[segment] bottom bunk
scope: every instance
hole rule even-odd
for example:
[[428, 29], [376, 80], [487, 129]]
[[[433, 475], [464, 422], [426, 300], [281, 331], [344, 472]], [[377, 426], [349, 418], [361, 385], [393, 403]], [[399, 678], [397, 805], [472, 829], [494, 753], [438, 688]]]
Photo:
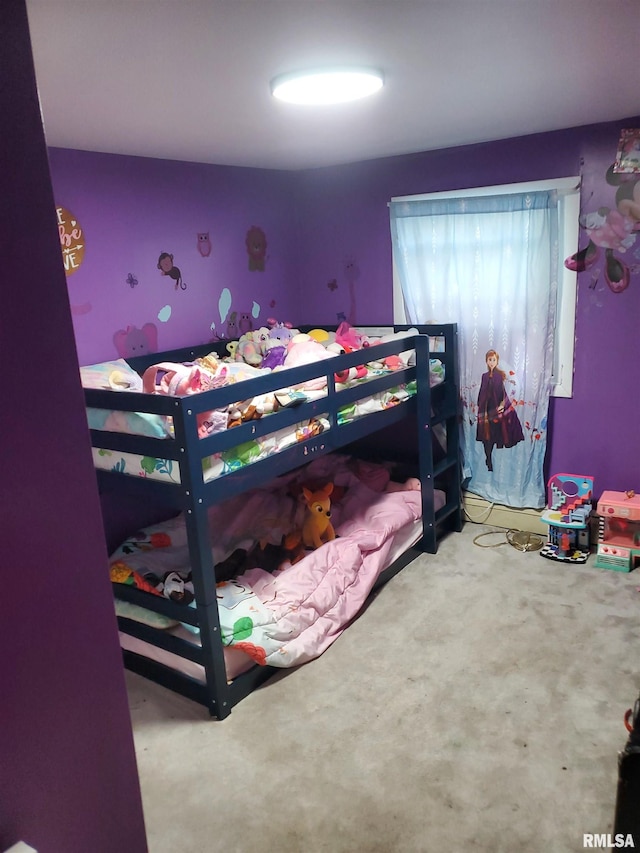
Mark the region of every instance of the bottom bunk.
[[[110, 569], [115, 591], [121, 643], [127, 667], [208, 706], [212, 715], [222, 719], [237, 702], [278, 670], [304, 664], [322, 654], [358, 614], [373, 591], [419, 554], [423, 533], [421, 481], [411, 477], [393, 480], [393, 467], [334, 452], [265, 484], [208, 508], [208, 532], [217, 581], [213, 606], [217, 609], [215, 654], [221, 654], [225, 699], [212, 700], [209, 653], [202, 647], [194, 596], [191, 581], [187, 535], [183, 514], [148, 527], [127, 538], [111, 556]], [[317, 512], [324, 532], [320, 539], [304, 538], [305, 522]], [[435, 519], [446, 506], [446, 494], [434, 489]]]

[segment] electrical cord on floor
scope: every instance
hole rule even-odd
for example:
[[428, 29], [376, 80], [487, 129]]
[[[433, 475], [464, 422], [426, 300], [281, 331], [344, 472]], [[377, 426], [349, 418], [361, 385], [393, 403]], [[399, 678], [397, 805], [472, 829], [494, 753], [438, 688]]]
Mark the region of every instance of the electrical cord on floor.
[[522, 552], [526, 552], [538, 550], [542, 547], [545, 541], [544, 537], [534, 533], [512, 529], [508, 529], [504, 535], [506, 540], [487, 544], [481, 544], [479, 540], [487, 536], [494, 536], [497, 534], [503, 534], [503, 530], [486, 531], [476, 536], [473, 540], [473, 544], [479, 547], [486, 548], [494, 548], [508, 544]]
[[[508, 544], [520, 551], [525, 552], [539, 550], [545, 544], [545, 538], [538, 534], [512, 529], [508, 529], [505, 534], [505, 541], [483, 544], [478, 541], [484, 537], [498, 534], [502, 534], [502, 529], [491, 531], [486, 531], [476, 536], [473, 540], [473, 544], [485, 548], [493, 548]], [[491, 501], [482, 513], [482, 517], [475, 517], [469, 513], [468, 509], [463, 504], [463, 512], [467, 520], [473, 523], [482, 524], [486, 522], [496, 505]]]
[[505, 538], [503, 541], [495, 542], [488, 544], [483, 544], [479, 541], [485, 537], [490, 536], [494, 536], [497, 534], [504, 535], [504, 530], [494, 530], [492, 531], [486, 531], [482, 533], [477, 535], [473, 540], [473, 544], [479, 547], [484, 548], [494, 548], [499, 547], [503, 545], [509, 544]]
[[473, 523], [483, 524], [487, 520], [495, 506], [495, 505], [492, 501], [484, 511], [483, 510], [482, 518], [472, 516], [463, 505], [463, 511], [467, 519]]

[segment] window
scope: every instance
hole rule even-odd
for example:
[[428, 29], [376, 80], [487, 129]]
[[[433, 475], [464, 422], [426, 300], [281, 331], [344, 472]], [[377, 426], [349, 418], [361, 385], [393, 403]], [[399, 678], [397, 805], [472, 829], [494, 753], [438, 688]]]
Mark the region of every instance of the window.
[[[543, 181], [459, 190], [455, 191], [394, 198], [391, 203], [418, 201], [459, 199], [543, 191], [555, 191], [557, 198], [558, 226], [558, 278], [551, 396], [572, 397], [575, 332], [575, 316], [577, 285], [577, 274], [565, 267], [563, 261], [578, 250], [578, 231], [580, 196], [580, 178], [576, 176]], [[394, 256], [393, 297], [395, 323], [408, 323], [405, 304]], [[489, 252], [491, 247], [487, 244], [486, 248]], [[436, 321], [440, 318], [427, 318]]]

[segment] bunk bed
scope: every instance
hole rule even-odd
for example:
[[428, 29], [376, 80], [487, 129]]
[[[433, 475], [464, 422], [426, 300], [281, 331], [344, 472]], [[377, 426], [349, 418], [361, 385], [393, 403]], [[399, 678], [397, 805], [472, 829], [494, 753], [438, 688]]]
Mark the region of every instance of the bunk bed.
[[[84, 387], [87, 412], [117, 412], [151, 421], [155, 418], [173, 424], [169, 435], [143, 434], [100, 428], [90, 428], [99, 491], [145, 501], [154, 500], [171, 510], [182, 526], [193, 593], [190, 605], [127, 583], [113, 583], [125, 667], [206, 706], [212, 716], [223, 720], [239, 701], [279, 670], [226, 644], [220, 621], [219, 570], [211, 545], [224, 525], [216, 509], [271, 483], [289, 482], [308, 468], [330, 477], [334, 469], [321, 467], [327, 456], [339, 466], [359, 457], [375, 466], [382, 453], [387, 461], [392, 454], [401, 478], [408, 473], [419, 479], [417, 522], [401, 527], [366, 592], [370, 595], [422, 552], [435, 553], [439, 537], [447, 530], [460, 531], [462, 524], [459, 441], [458, 331], [455, 324], [387, 327], [400, 337], [357, 351], [186, 396], [175, 396]], [[204, 436], [197, 429], [206, 413], [226, 408], [241, 395], [246, 398], [303, 387], [315, 382], [323, 391], [260, 418]], [[154, 363], [192, 363], [215, 350], [222, 356], [227, 349], [225, 341], [129, 359], [128, 364], [142, 377]], [[296, 440], [275, 452], [240, 464], [217, 467], [209, 462], [288, 429], [296, 431]], [[401, 357], [394, 369], [348, 386], [340, 385], [335, 378], [369, 361]], [[344, 415], [359, 404], [398, 387], [411, 391], [398, 396], [396, 404], [351, 417]], [[117, 460], [128, 455], [142, 460], [142, 476], [131, 476]], [[432, 365], [440, 365], [440, 382], [434, 384]], [[142, 620], [130, 614], [137, 609], [154, 617]], [[313, 422], [322, 424], [319, 430], [299, 428]], [[143, 542], [152, 541], [154, 527]]]

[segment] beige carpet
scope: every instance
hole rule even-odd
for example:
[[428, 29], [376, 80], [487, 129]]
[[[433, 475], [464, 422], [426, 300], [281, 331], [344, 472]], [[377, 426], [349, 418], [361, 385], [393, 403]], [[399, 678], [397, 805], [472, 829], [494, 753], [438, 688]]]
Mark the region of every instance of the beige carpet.
[[[596, 569], [592, 557], [584, 567], [558, 564], [507, 545], [487, 550], [472, 543], [475, 536], [493, 528], [468, 523], [461, 534], [448, 534], [436, 555], [420, 557], [384, 587], [363, 614], [319, 660], [277, 677], [239, 704], [225, 722], [211, 721], [205, 709], [128, 672], [127, 677], [150, 853], [339, 853], [350, 850], [365, 853], [461, 853], [465, 851], [553, 853], [583, 850], [583, 834], [612, 832], [617, 779], [617, 754], [627, 740], [622, 718], [640, 690], [637, 654], [640, 638], [638, 576]], [[500, 531], [482, 544], [504, 541]]]

